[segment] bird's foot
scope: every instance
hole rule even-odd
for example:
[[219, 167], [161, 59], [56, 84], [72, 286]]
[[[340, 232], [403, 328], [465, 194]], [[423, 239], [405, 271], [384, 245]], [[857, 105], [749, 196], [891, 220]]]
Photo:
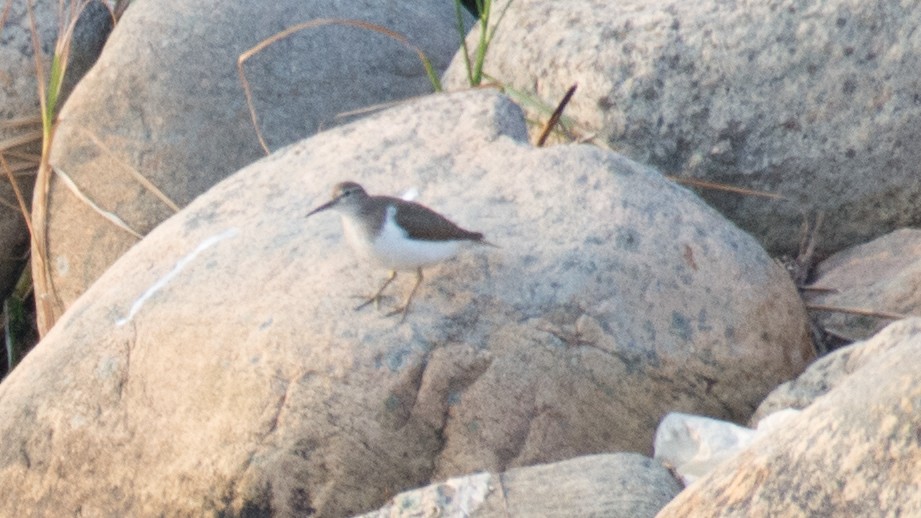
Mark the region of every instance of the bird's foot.
[[380, 306], [380, 301], [382, 297], [382, 294], [388, 285], [395, 279], [397, 275], [397, 271], [392, 271], [389, 277], [375, 294], [369, 298], [362, 296], [358, 298], [367, 299], [363, 303], [354, 308], [355, 311], [359, 310], [363, 308], [372, 302], [376, 303], [375, 304], [375, 309], [379, 310]]
[[405, 321], [407, 313], [408, 313], [409, 305], [407, 304], [391, 311], [386, 314], [387, 317], [396, 316], [394, 315], [400, 314], [401, 316], [400, 322], [402, 323]]
[[362, 295], [355, 295], [351, 298], [362, 299], [364, 302], [353, 308], [353, 311], [357, 311], [362, 309], [372, 303], [373, 303], [376, 310], [380, 310], [380, 305], [381, 299], [386, 298], [380, 294], [375, 295], [370, 297]]

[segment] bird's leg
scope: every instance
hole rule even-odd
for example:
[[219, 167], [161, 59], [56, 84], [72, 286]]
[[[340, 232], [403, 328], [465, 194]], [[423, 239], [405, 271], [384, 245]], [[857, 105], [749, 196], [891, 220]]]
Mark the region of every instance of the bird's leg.
[[394, 270], [378, 291], [372, 296], [364, 302], [353, 309], [356, 311], [366, 306], [372, 302], [376, 303], [375, 304], [375, 309], [379, 309], [380, 299], [383, 292], [386, 288], [397, 276], [397, 272]]
[[401, 322], [405, 321], [406, 315], [412, 299], [423, 280], [422, 267], [417, 268], [416, 277], [416, 282], [409, 294], [404, 305], [401, 307], [394, 310], [387, 314], [387, 316], [392, 316], [402, 312]]

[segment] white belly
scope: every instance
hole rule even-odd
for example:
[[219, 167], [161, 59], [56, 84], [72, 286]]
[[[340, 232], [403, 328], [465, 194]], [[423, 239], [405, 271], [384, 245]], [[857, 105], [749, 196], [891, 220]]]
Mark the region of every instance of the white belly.
[[464, 241], [431, 241], [411, 240], [407, 238], [405, 233], [393, 221], [393, 217], [388, 217], [381, 233], [372, 240], [367, 238], [363, 226], [354, 224], [349, 217], [343, 217], [343, 227], [344, 233], [351, 246], [358, 254], [383, 267], [392, 270], [410, 270], [440, 262], [456, 255]]

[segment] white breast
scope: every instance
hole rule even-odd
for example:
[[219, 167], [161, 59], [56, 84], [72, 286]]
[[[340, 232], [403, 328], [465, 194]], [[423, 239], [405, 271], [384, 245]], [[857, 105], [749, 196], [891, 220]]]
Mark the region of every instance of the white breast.
[[357, 253], [390, 270], [410, 270], [440, 262], [456, 255], [464, 241], [432, 241], [412, 240], [407, 237], [405, 232], [396, 225], [394, 217], [396, 208], [389, 206], [384, 225], [379, 235], [372, 240], [367, 237], [363, 227], [354, 223], [348, 218], [343, 218], [343, 229], [348, 240]]

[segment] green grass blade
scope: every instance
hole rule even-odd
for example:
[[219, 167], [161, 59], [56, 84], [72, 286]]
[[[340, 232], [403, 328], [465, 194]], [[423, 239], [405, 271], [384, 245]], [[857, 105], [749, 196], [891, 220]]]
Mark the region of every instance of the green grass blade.
[[43, 127], [46, 134], [50, 132], [56, 114], [58, 101], [64, 77], [65, 65], [60, 56], [56, 52], [52, 58], [51, 67], [47, 91], [47, 99], [45, 111], [42, 115], [43, 121]]
[[482, 74], [487, 48], [488, 46], [487, 41], [490, 12], [492, 3], [491, 0], [477, 0], [477, 4], [479, 11], [479, 15], [480, 31], [478, 44], [476, 50], [476, 54], [471, 82], [471, 86], [479, 86], [482, 81]]
[[457, 28], [460, 39], [462, 51], [468, 78], [468, 83], [474, 87], [472, 65], [470, 60], [469, 49], [466, 40], [467, 30], [464, 24], [463, 17], [463, 8], [461, 0], [455, 0], [455, 11], [457, 24]]
[[438, 74], [428, 58], [425, 54], [420, 53], [419, 57], [425, 69], [427, 75], [432, 85], [435, 92], [442, 92], [443, 90]]
[[29, 346], [25, 342], [26, 330], [28, 326], [26, 319], [26, 311], [24, 302], [15, 297], [11, 297], [4, 301], [3, 306], [5, 343], [7, 360], [7, 367], [6, 371], [10, 372], [20, 361], [25, 349]]

